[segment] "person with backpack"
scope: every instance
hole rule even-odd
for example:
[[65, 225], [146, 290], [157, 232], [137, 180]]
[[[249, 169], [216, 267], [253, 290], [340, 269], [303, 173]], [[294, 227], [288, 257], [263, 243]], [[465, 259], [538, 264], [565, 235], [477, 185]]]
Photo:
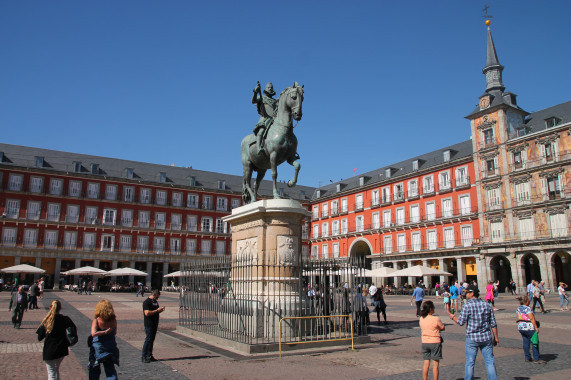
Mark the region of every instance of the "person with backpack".
[[101, 366], [102, 364], [108, 380], [116, 380], [118, 375], [114, 365], [119, 365], [119, 350], [116, 343], [117, 325], [117, 321], [112, 304], [107, 300], [100, 300], [96, 306], [94, 317], [91, 328], [90, 350], [88, 370], [89, 369], [89, 380], [99, 379], [101, 372]]

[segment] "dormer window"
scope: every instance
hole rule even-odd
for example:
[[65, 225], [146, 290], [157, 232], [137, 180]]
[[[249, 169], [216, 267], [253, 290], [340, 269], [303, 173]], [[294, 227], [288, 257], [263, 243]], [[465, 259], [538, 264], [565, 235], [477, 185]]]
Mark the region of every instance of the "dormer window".
[[447, 150], [443, 152], [443, 161], [445, 162], [449, 162], [450, 160], [450, 155], [451, 157], [450, 150]]
[[38, 168], [43, 168], [44, 164], [44, 157], [35, 156], [35, 167]]
[[339, 183], [337, 184], [336, 185], [336, 192], [340, 192], [341, 190], [341, 184]]
[[219, 180], [218, 183], [218, 190], [224, 190], [226, 189], [226, 185], [224, 180]]
[[166, 183], [167, 177], [166, 172], [160, 172], [159, 175], [159, 182], [162, 183]]
[[189, 182], [189, 186], [196, 186], [196, 178], [195, 176], [191, 176], [189, 177], [188, 178]]
[[391, 168], [387, 168], [389, 169], [385, 169], [385, 178], [390, 178], [391, 176]]
[[94, 163], [92, 163], [90, 167], [90, 170], [91, 174], [96, 175], [100, 174], [99, 173], [99, 165]]
[[316, 190], [316, 198], [319, 198], [321, 195], [321, 190], [317, 189], [319, 190]]
[[125, 171], [125, 178], [128, 179], [133, 179], [134, 175], [134, 169], [132, 168], [126, 168]]
[[419, 167], [419, 162], [418, 160], [414, 160], [413, 162], [412, 160], [412, 170], [414, 171], [418, 171]]
[[365, 177], [360, 177], [359, 180], [359, 186], [364, 186], [365, 182]]
[[78, 173], [80, 173], [82, 167], [81, 162], [75, 161], [73, 163], [73, 172]]
[[0, 162], [4, 162], [4, 152], [0, 152]]
[[305, 199], [306, 197], [305, 193], [304, 191], [300, 191], [300, 197], [301, 199]]
[[561, 119], [560, 119], [556, 117], [551, 117], [545, 120], [547, 129], [548, 128], [554, 127], [557, 125], [561, 122]]

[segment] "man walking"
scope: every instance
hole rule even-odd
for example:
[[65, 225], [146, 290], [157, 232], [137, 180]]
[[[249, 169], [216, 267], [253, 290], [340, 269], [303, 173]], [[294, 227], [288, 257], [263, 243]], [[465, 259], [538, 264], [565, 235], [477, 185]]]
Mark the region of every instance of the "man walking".
[[142, 363], [149, 363], [158, 360], [153, 357], [153, 348], [154, 342], [158, 328], [159, 320], [159, 314], [165, 310], [165, 307], [159, 307], [158, 300], [160, 296], [160, 291], [157, 289], [152, 291], [151, 295], [143, 302], [144, 321], [144, 325], [146, 336], [143, 346], [142, 353]]
[[479, 348], [482, 352], [486, 368], [488, 380], [498, 380], [497, 376], [493, 351], [493, 346], [499, 345], [499, 340], [496, 320], [491, 305], [479, 298], [479, 291], [476, 286], [470, 285], [466, 290], [467, 303], [462, 310], [459, 316], [454, 315], [449, 313], [449, 317], [459, 325], [467, 324], [466, 330], [465, 353], [466, 359], [464, 380], [474, 380], [474, 365]]
[[12, 295], [9, 307], [9, 311], [12, 311], [12, 322], [15, 328], [20, 328], [23, 316], [24, 311], [28, 309], [28, 300], [27, 293], [24, 292], [23, 286], [19, 286], [18, 291]]
[[38, 283], [39, 282], [35, 281], [34, 282], [31, 286], [29, 292], [30, 293], [29, 300], [29, 310], [38, 309], [37, 301], [39, 294], [39, 290]]
[[416, 310], [417, 308], [416, 315], [418, 317], [420, 317], [420, 311], [423, 300], [425, 293], [421, 286], [421, 283], [419, 283], [413, 292], [411, 299], [411, 303], [413, 299], [416, 303]]
[[541, 290], [538, 282], [534, 282], [534, 286], [532, 290], [533, 303], [532, 307], [532, 311], [535, 312], [535, 308], [537, 303], [540, 305], [542, 313], [546, 314], [543, 303], [541, 299], [542, 292]]

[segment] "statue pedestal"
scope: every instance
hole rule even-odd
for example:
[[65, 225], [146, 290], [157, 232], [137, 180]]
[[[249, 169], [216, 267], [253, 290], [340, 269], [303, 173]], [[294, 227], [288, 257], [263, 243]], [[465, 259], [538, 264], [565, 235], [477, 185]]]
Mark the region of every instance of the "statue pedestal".
[[[273, 341], [279, 334], [279, 322], [282, 317], [298, 316], [299, 306], [301, 259], [301, 237], [302, 223], [308, 212], [298, 201], [285, 199], [271, 199], [260, 201], [234, 209], [231, 215], [223, 219], [231, 224], [232, 236], [232, 264], [229, 293], [225, 300], [227, 310], [241, 310], [244, 333], [254, 338], [267, 338]], [[282, 334], [289, 334], [294, 324], [288, 321], [282, 325]], [[230, 315], [220, 315], [220, 325], [225, 326], [234, 318]]]

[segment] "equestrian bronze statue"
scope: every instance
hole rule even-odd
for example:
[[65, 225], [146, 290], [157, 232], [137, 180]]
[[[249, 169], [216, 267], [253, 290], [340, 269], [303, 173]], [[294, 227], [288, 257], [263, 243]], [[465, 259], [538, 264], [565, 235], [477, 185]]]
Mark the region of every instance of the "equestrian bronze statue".
[[[247, 136], [241, 141], [241, 159], [243, 166], [243, 176], [242, 197], [245, 205], [256, 201], [259, 186], [267, 170], [272, 169], [273, 191], [274, 200], [281, 198], [277, 187], [277, 167], [286, 161], [295, 168], [294, 177], [287, 183], [289, 187], [295, 186], [300, 168], [297, 151], [297, 139], [293, 132], [293, 119], [297, 121], [301, 120], [304, 89], [296, 82], [290, 87], [284, 89], [277, 100], [272, 98], [275, 94], [272, 83], [267, 84], [263, 94], [258, 81], [251, 102], [256, 105], [260, 118], [254, 129], [254, 133]], [[255, 170], [257, 174], [253, 190], [251, 184], [252, 175]]]

